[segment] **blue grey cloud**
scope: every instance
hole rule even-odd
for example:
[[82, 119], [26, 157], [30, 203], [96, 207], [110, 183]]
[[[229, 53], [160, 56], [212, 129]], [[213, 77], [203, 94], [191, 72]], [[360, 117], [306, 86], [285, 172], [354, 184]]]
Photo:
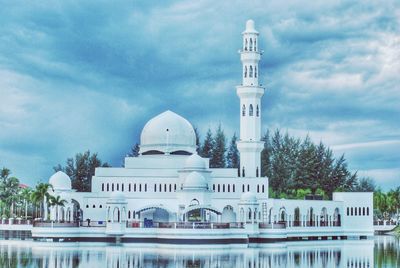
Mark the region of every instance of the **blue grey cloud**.
[[394, 1], [365, 1], [358, 3], [350, 1], [284, 2], [280, 1], [220, 2], [204, 0], [183, 2], [169, 1], [80, 1], [27, 3], [23, 1], [4, 2], [0, 14], [0, 94], [2, 98], [0, 109], [0, 165], [9, 167], [25, 182], [32, 184], [39, 180], [46, 180], [51, 175], [53, 166], [80, 151], [88, 149], [99, 152], [101, 159], [118, 166], [131, 145], [138, 141], [141, 129], [147, 120], [168, 108], [186, 117], [204, 134], [209, 127], [214, 128], [220, 123], [229, 135], [238, 130], [238, 101], [234, 86], [240, 83], [241, 66], [237, 52], [241, 45], [241, 32], [247, 19], [253, 18], [261, 35], [260, 45], [264, 50], [261, 66], [262, 84], [266, 86], [266, 94], [263, 100], [263, 122], [264, 130], [278, 127], [298, 136], [310, 135], [315, 142], [322, 141], [333, 148], [336, 154], [345, 153], [351, 168], [367, 176], [373, 176], [383, 188], [392, 187], [400, 177], [398, 153], [400, 137], [400, 95], [399, 8]]

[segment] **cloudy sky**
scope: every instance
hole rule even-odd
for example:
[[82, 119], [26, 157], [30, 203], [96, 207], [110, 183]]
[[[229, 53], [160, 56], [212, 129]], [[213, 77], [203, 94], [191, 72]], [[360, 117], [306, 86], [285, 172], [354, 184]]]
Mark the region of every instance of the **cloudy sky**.
[[260, 34], [260, 46], [265, 50], [260, 68], [260, 77], [267, 90], [263, 100], [263, 130], [280, 128], [299, 138], [309, 134], [315, 142], [322, 141], [333, 149], [337, 156], [344, 153], [351, 169], [374, 179], [384, 190], [400, 185], [400, 11], [397, 1], [325, 1], [271, 1], [223, 1], [207, 0], [179, 2], [171, 1], [34, 1], [39, 3], [1, 0], [0, 17], [0, 166], [6, 166], [25, 183], [33, 185], [38, 181], [45, 181], [52, 173], [52, 167], [77, 153], [89, 149], [114, 166], [119, 166], [131, 146], [138, 141], [142, 127], [150, 118], [167, 109], [177, 112], [197, 126], [203, 135], [209, 127], [213, 129], [220, 123], [229, 137], [239, 128], [239, 102], [234, 87], [240, 83], [241, 67], [238, 52], [246, 20], [252, 17]]

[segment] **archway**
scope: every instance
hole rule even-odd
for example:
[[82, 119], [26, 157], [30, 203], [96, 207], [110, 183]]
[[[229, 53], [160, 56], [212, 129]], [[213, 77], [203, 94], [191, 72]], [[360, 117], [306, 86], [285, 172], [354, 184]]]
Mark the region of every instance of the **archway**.
[[309, 210], [308, 221], [308, 226], [313, 226], [315, 225], [314, 216], [313, 208], [311, 206]]
[[339, 208], [335, 208], [334, 213], [333, 227], [334, 226], [341, 226], [341, 217]]
[[143, 219], [147, 219], [152, 220], [158, 222], [169, 222], [170, 218], [173, 214], [172, 212], [165, 208], [161, 205], [150, 205], [140, 209], [135, 212], [135, 217], [136, 215], [138, 216], [134, 218]]
[[236, 222], [236, 213], [234, 211], [233, 207], [229, 205], [228, 205], [223, 208], [221, 219], [222, 222]]
[[327, 210], [324, 206], [321, 211], [320, 220], [320, 226], [328, 226], [328, 215]]
[[72, 199], [71, 202], [73, 206], [72, 207], [72, 219], [74, 222], [78, 222], [83, 220], [83, 212], [80, 206], [79, 202], [74, 199]]
[[296, 207], [294, 211], [294, 217], [293, 226], [301, 226], [300, 214], [300, 210], [299, 207]]
[[194, 205], [188, 207], [182, 212], [184, 216], [184, 221], [189, 221], [194, 222], [199, 221], [203, 222], [205, 221], [209, 221], [206, 212], [211, 212], [217, 215], [222, 215], [222, 213], [214, 207], [202, 205]]
[[287, 219], [287, 216], [286, 211], [284, 207], [283, 206], [280, 210], [279, 215], [279, 223], [286, 223]]

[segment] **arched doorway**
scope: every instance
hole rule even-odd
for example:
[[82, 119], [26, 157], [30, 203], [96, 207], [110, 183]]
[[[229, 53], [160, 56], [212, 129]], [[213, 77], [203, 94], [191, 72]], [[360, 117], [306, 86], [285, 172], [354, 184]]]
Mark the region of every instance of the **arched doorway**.
[[225, 206], [222, 212], [221, 221], [224, 222], [236, 222], [236, 213], [234, 211], [233, 207], [229, 205]]
[[83, 219], [83, 212], [80, 206], [79, 202], [74, 199], [72, 199], [71, 202], [73, 204], [72, 209], [72, 220], [75, 222], [81, 222]]
[[141, 219], [153, 220], [155, 222], [169, 222], [171, 217], [173, 216], [173, 213], [168, 210], [162, 206], [160, 205], [150, 205], [136, 211], [134, 216], [138, 216], [134, 218]]
[[328, 226], [328, 215], [327, 210], [324, 206], [321, 211], [320, 220], [320, 226]]
[[182, 213], [183, 213], [183, 219], [184, 221], [195, 222], [203, 222], [210, 221], [211, 216], [206, 213], [209, 212], [213, 213], [218, 216], [222, 215], [222, 213], [218, 210], [217, 209], [210, 206], [198, 205], [188, 206]]
[[340, 213], [339, 208], [335, 208], [334, 213], [333, 226], [341, 226], [341, 217]]
[[294, 211], [293, 227], [294, 226], [296, 227], [301, 226], [300, 214], [300, 210], [299, 207], [296, 207]]

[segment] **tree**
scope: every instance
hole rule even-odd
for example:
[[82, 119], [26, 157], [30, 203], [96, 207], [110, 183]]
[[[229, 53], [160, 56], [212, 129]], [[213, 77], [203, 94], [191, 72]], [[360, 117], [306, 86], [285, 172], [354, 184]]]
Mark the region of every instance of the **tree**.
[[90, 191], [91, 187], [91, 183], [92, 177], [95, 173], [95, 168], [100, 167], [107, 167], [111, 166], [107, 163], [104, 163], [98, 158], [97, 153], [91, 154], [89, 150], [83, 153], [77, 153], [74, 158], [68, 158], [66, 162], [66, 166], [62, 167], [60, 164], [53, 168], [55, 172], [59, 171], [63, 171], [71, 178], [72, 186], [75, 189], [79, 192], [86, 192]]
[[11, 173], [9, 169], [5, 168], [3, 168], [0, 172], [0, 200], [2, 200], [2, 210], [4, 215], [13, 217], [14, 216], [14, 212], [15, 202], [17, 201], [19, 189], [19, 180], [15, 177], [10, 177]]
[[194, 130], [196, 138], [196, 151], [199, 155], [200, 153], [201, 148], [200, 139], [200, 135], [198, 131], [198, 128], [196, 127], [194, 127]]
[[235, 132], [231, 139], [227, 153], [227, 167], [230, 168], [239, 168], [239, 152], [237, 148], [237, 137]]
[[60, 205], [62, 207], [66, 206], [65, 205], [65, 204], [67, 201], [63, 199], [58, 195], [59, 196], [53, 197], [55, 196], [50, 196], [49, 199], [49, 203], [51, 207], [54, 206], [56, 206], [56, 221], [59, 221], [59, 217], [58, 213]]
[[358, 179], [357, 183], [354, 190], [357, 192], [374, 192], [376, 188], [376, 187], [375, 183], [372, 178], [368, 178], [362, 178]]
[[221, 125], [219, 125], [216, 132], [214, 140], [214, 144], [213, 148], [211, 152], [210, 167], [213, 168], [222, 168], [226, 167], [225, 157], [226, 151], [226, 138], [224, 133], [221, 127]]
[[49, 191], [52, 187], [51, 184], [45, 183], [39, 183], [34, 190], [31, 195], [31, 199], [36, 205], [39, 204], [39, 214], [42, 219], [46, 220], [47, 216], [47, 211], [45, 211], [46, 205], [49, 201], [50, 196]]
[[202, 147], [201, 145], [200, 155], [201, 157], [210, 158], [211, 158], [212, 154], [212, 151], [214, 147], [214, 140], [210, 129], [209, 128], [206, 134], [206, 137], [204, 141]]
[[25, 188], [21, 190], [20, 195], [23, 202], [24, 208], [25, 213], [24, 214], [26, 220], [28, 217], [28, 207], [31, 202], [31, 198], [30, 198], [32, 193], [32, 189], [30, 188]]
[[140, 148], [139, 143], [135, 143], [135, 144], [131, 149], [131, 151], [126, 155], [129, 157], [138, 157], [139, 155]]

